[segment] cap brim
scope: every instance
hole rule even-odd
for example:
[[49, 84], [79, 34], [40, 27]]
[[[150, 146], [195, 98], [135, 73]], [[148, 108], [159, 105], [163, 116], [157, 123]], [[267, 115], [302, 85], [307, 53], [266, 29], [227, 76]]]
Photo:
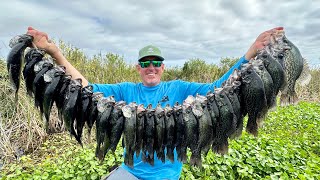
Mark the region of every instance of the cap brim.
[[137, 61], [142, 61], [140, 60], [146, 57], [153, 56], [159, 58], [159, 60], [164, 61], [164, 58], [160, 56], [154, 55], [147, 55], [142, 57]]

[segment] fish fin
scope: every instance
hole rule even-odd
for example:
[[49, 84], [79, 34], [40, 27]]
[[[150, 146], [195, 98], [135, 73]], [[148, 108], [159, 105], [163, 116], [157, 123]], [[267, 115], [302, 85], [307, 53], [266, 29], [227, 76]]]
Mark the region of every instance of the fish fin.
[[241, 136], [242, 135], [243, 127], [243, 117], [242, 117], [238, 120], [236, 130], [234, 134], [234, 138], [237, 138]]
[[172, 149], [173, 148], [167, 147], [167, 151], [166, 158], [169, 159], [173, 164], [174, 160], [174, 154]]
[[190, 159], [190, 163], [188, 163], [192, 166], [195, 166], [201, 168], [199, 167], [203, 167], [202, 166], [201, 154], [197, 152], [195, 152], [191, 154]]
[[256, 121], [252, 120], [252, 117], [249, 117], [248, 122], [246, 127], [246, 131], [251, 134], [255, 136], [256, 138], [258, 135], [258, 126]]
[[295, 105], [297, 104], [299, 99], [298, 98], [298, 97], [295, 91], [290, 94], [285, 93], [281, 93], [280, 100], [280, 106], [287, 106], [291, 104]]
[[309, 66], [307, 61], [304, 57], [303, 60], [303, 68], [301, 73], [299, 77], [296, 82], [297, 84], [301, 86], [305, 86], [309, 84], [311, 80], [312, 76], [311, 75]]
[[18, 102], [18, 91], [16, 89], [15, 96], [15, 100], [14, 101], [17, 106]]
[[215, 152], [219, 154], [223, 155], [228, 153], [228, 140], [227, 138], [225, 139], [220, 139], [218, 143], [215, 143], [212, 147], [213, 152]]

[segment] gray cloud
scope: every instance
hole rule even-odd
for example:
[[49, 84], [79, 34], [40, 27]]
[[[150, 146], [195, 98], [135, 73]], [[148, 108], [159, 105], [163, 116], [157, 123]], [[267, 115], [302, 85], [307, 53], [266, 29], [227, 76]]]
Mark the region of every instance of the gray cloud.
[[305, 1], [292, 1], [280, 0], [276, 2], [270, 0], [262, 1], [239, 1], [223, 0], [217, 1], [205, 0], [200, 2], [188, 0], [184, 1], [180, 0], [176, 1], [162, 0], [149, 1], [145, 0], [134, 2], [128, 0], [124, 1], [63, 1], [12, 0], [2, 3], [0, 31], [0, 56], [5, 57], [9, 50], [7, 44], [12, 37], [26, 32], [28, 26], [32, 26], [49, 34], [50, 38], [60, 39], [81, 49], [90, 56], [94, 54], [112, 52], [122, 56], [129, 62], [135, 62], [139, 49], [148, 44], [153, 44], [160, 47], [169, 65], [181, 65], [190, 58], [201, 58], [210, 63], [218, 63], [221, 57], [239, 57], [244, 54], [259, 34], [266, 30], [279, 26], [285, 27], [287, 37], [297, 45], [303, 55], [313, 64], [319, 64], [319, 56], [318, 52], [320, 41], [319, 33], [320, 23], [320, 15], [319, 11], [320, 3], [311, 0]]

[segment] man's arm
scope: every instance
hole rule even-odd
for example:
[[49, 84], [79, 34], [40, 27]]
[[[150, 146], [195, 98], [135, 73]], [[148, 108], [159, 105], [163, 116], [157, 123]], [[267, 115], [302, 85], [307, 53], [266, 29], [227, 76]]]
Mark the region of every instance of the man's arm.
[[28, 29], [27, 34], [28, 34], [34, 37], [33, 43], [39, 48], [44, 49], [50, 56], [54, 58], [57, 64], [61, 65], [66, 67], [66, 74], [70, 74], [72, 77], [72, 79], [82, 78], [82, 86], [87, 86], [88, 84], [88, 80], [73, 66], [71, 64], [64, 56], [58, 47], [52, 42], [48, 39], [48, 35], [44, 32], [39, 31], [31, 27], [28, 27]]
[[244, 56], [232, 67], [219, 79], [210, 84], [198, 83], [189, 83], [187, 86], [186, 92], [186, 96], [189, 95], [194, 95], [198, 93], [204, 95], [210, 90], [213, 91], [215, 87], [216, 88], [221, 87], [222, 83], [227, 80], [230, 75], [234, 70], [235, 69], [240, 69], [241, 64], [246, 63], [255, 58], [257, 54], [258, 51], [262, 49], [266, 46], [270, 44], [271, 39], [273, 38], [273, 34], [276, 34], [278, 30], [279, 31], [283, 31], [283, 27], [278, 27], [271, 29], [262, 33], [258, 36], [254, 42], [250, 47]]
[[234, 70], [235, 69], [240, 69], [241, 64], [246, 63], [255, 58], [257, 54], [258, 51], [265, 48], [270, 42], [272, 38], [273, 34], [274, 34], [278, 31], [283, 31], [283, 27], [278, 27], [271, 29], [262, 33], [258, 36], [254, 42], [250, 47], [244, 56], [232, 67], [219, 79], [213, 83], [215, 87], [221, 87], [222, 83], [227, 80]]

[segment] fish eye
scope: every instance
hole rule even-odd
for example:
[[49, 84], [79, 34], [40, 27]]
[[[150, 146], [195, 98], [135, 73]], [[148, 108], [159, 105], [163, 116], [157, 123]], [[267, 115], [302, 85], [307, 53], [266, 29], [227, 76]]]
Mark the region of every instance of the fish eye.
[[278, 58], [283, 59], [284, 56], [283, 53], [279, 53], [278, 56]]
[[260, 65], [259, 68], [261, 70], [263, 70], [264, 66], [262, 65]]

